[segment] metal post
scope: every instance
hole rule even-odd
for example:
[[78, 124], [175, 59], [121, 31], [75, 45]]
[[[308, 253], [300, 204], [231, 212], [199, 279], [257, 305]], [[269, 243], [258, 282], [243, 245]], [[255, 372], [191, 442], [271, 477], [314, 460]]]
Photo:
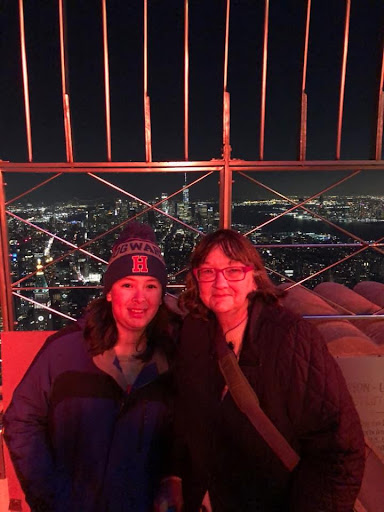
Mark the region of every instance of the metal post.
[[228, 92], [224, 92], [223, 125], [223, 153], [224, 165], [220, 172], [220, 228], [230, 228], [231, 226], [232, 187], [232, 170], [230, 164], [231, 150], [229, 133], [230, 121], [230, 96]]
[[152, 162], [152, 148], [151, 125], [150, 102], [150, 98], [148, 95], [148, 9], [147, 0], [144, 0], [144, 46], [143, 51], [144, 65], [143, 69], [144, 75], [144, 91], [143, 89], [144, 97], [144, 113], [145, 135], [145, 144], [146, 162]]
[[299, 157], [297, 158], [301, 161], [306, 159], [307, 131], [307, 104], [306, 81], [307, 70], [308, 54], [309, 31], [310, 23], [311, 0], [307, 0], [306, 26], [304, 46], [303, 67], [302, 77], [301, 98], [300, 123]]
[[260, 160], [264, 160], [264, 151], [265, 129], [266, 98], [266, 89], [267, 71], [268, 49], [268, 35], [269, 13], [269, 0], [265, 0], [264, 24], [263, 43], [263, 55], [262, 72], [261, 95], [261, 101], [260, 124], [260, 147], [259, 151], [260, 155]]
[[59, 22], [60, 44], [60, 58], [61, 70], [62, 92], [64, 123], [64, 127], [66, 150], [67, 162], [72, 163], [74, 160], [71, 122], [70, 109], [70, 102], [68, 90], [67, 75], [68, 71], [66, 65], [66, 28], [65, 24], [64, 1], [66, 0], [59, 0]]
[[383, 128], [384, 106], [384, 93], [383, 89], [384, 83], [384, 49], [382, 55], [381, 68], [380, 72], [379, 85], [377, 108], [376, 133], [374, 150], [374, 154], [373, 158], [376, 160], [381, 160], [383, 140]]
[[344, 103], [345, 89], [346, 73], [349, 38], [350, 14], [351, 4], [351, 0], [346, 0], [346, 9], [345, 20], [344, 35], [343, 50], [341, 72], [340, 88], [339, 99], [338, 122], [337, 129], [336, 152], [335, 160], [340, 160], [341, 150], [341, 145], [342, 129], [343, 117]]
[[111, 120], [110, 97], [110, 91], [109, 68], [108, 39], [107, 18], [107, 13], [106, 0], [102, 0], [102, 9], [103, 31], [103, 40], [104, 62], [104, 75], [105, 97], [106, 128], [107, 156], [107, 160], [110, 161], [112, 160], [111, 151]]
[[29, 90], [28, 79], [28, 71], [26, 51], [25, 35], [24, 14], [24, 7], [23, 0], [19, 0], [19, 13], [20, 35], [21, 56], [22, 68], [23, 80], [24, 102], [25, 113], [26, 127], [27, 143], [28, 149], [28, 161], [32, 162], [33, 158], [32, 147], [31, 122], [30, 115]]
[[231, 153], [230, 138], [230, 95], [227, 90], [228, 70], [229, 36], [230, 2], [230, 0], [227, 0], [226, 11], [225, 45], [224, 48], [224, 68], [223, 99], [223, 155], [224, 165], [220, 171], [220, 189], [219, 196], [220, 218], [220, 228], [231, 228], [231, 222], [232, 190], [232, 170], [230, 164]]

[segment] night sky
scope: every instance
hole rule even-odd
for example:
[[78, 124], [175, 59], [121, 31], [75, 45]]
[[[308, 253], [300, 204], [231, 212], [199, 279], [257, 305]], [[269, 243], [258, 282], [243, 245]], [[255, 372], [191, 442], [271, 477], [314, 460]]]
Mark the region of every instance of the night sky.
[[[68, 0], [66, 4], [68, 68], [75, 161], [105, 161], [107, 157], [105, 130], [101, 0]], [[304, 0], [270, 0], [269, 44], [265, 146], [264, 160], [294, 160], [297, 156], [300, 96], [306, 5]], [[107, 4], [111, 99], [112, 160], [117, 161], [143, 161], [145, 157], [143, 107], [143, 5], [141, 0], [108, 0]], [[148, 88], [151, 101], [153, 161], [183, 160], [183, 56], [184, 0], [148, 0], [149, 69]], [[221, 157], [223, 68], [226, 1], [222, 0], [190, 0], [190, 160], [207, 160]], [[62, 162], [66, 160], [63, 124], [59, 47], [58, 1], [24, 0], [25, 24], [30, 94], [34, 162]], [[352, 0], [350, 34], [341, 154], [341, 159], [369, 159], [371, 155], [383, 44], [384, 4], [383, 0]], [[312, 0], [307, 82], [308, 108], [307, 159], [335, 159], [341, 61], [344, 27], [345, 2], [341, 0]], [[228, 88], [231, 95], [231, 135], [232, 157], [250, 160], [259, 159], [260, 91], [261, 85], [264, 1], [250, 0], [231, 0]], [[17, 0], [1, 0], [0, 5], [0, 158], [16, 162], [27, 162]], [[312, 194], [317, 187], [336, 180], [343, 173], [326, 173], [322, 177], [306, 174], [288, 173], [266, 176], [266, 180], [288, 193]], [[384, 190], [384, 171], [365, 174], [342, 190], [377, 193]], [[90, 179], [70, 175], [51, 188], [59, 193], [80, 191]], [[150, 179], [157, 182], [152, 193], [169, 192], [182, 185], [183, 177], [155, 176]], [[148, 195], [148, 176], [143, 180], [125, 176], [113, 178], [116, 183], [131, 187], [134, 193]], [[35, 176], [21, 177], [7, 176], [9, 197], [36, 182]], [[217, 176], [196, 190], [196, 196], [216, 188]], [[240, 197], [250, 185], [238, 178]], [[101, 185], [86, 186], [98, 195]]]

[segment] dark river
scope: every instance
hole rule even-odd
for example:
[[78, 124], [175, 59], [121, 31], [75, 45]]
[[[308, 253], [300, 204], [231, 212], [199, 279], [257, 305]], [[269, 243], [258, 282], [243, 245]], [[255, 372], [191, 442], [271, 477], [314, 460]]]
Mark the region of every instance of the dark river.
[[[344, 235], [331, 226], [320, 220], [319, 221], [307, 219], [296, 219], [291, 216], [283, 216], [260, 229], [264, 233], [297, 232], [323, 234], [339, 235], [342, 240], [350, 239], [350, 237]], [[349, 222], [333, 221], [333, 223], [367, 241], [375, 241], [384, 236], [384, 222]], [[236, 224], [242, 224], [254, 227], [270, 219], [269, 215], [261, 212], [259, 208], [253, 208], [249, 206], [247, 207], [235, 207], [233, 211], [232, 222]]]

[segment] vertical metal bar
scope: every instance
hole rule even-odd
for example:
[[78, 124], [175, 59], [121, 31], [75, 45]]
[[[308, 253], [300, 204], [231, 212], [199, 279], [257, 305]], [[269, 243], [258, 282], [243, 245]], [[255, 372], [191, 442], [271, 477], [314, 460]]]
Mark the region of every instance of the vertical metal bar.
[[148, 65], [147, 44], [147, 0], [144, 0], [144, 17], [143, 21], [144, 25], [143, 29], [144, 31], [144, 45], [143, 49], [144, 67], [143, 72], [144, 74], [143, 78], [144, 94], [144, 99], [146, 98], [148, 90], [147, 91], [148, 73]]
[[188, 0], [185, 0], [184, 7], [184, 158], [187, 162], [189, 158], [189, 7]]
[[346, 9], [345, 22], [344, 35], [343, 52], [341, 73], [340, 92], [339, 102], [338, 123], [337, 131], [336, 152], [336, 160], [340, 160], [341, 146], [342, 122], [343, 118], [344, 97], [345, 91], [345, 84], [346, 70], [348, 49], [349, 37], [350, 13], [350, 0], [346, 0]]
[[60, 50], [61, 68], [62, 90], [63, 109], [64, 117], [64, 123], [66, 150], [67, 162], [73, 162], [73, 154], [72, 135], [70, 113], [70, 107], [69, 96], [67, 90], [66, 68], [65, 49], [65, 28], [64, 23], [63, 0], [59, 0], [59, 17], [60, 39]]
[[224, 159], [225, 148], [227, 143], [229, 146], [229, 112], [228, 107], [230, 106], [226, 103], [230, 100], [226, 97], [227, 93], [228, 77], [228, 61], [229, 39], [229, 26], [230, 4], [230, 0], [227, 0], [226, 7], [226, 26], [225, 31], [224, 54], [224, 60], [223, 83], [223, 157]]
[[64, 102], [64, 119], [65, 129], [68, 136], [66, 139], [67, 156], [68, 162], [72, 162], [74, 161], [73, 156], [73, 149], [71, 131], [71, 118], [70, 114], [69, 95], [65, 93]]
[[150, 104], [150, 100], [149, 96], [145, 96], [145, 131], [146, 153], [146, 162], [152, 162], [152, 155], [151, 134], [151, 125]]
[[264, 150], [265, 128], [265, 119], [266, 97], [266, 84], [267, 68], [268, 46], [268, 30], [269, 8], [269, 0], [265, 0], [264, 32], [263, 43], [263, 57], [262, 72], [261, 95], [261, 102], [260, 125], [260, 160], [264, 160]]
[[30, 115], [29, 92], [28, 77], [28, 72], [26, 52], [25, 34], [24, 17], [24, 13], [23, 0], [19, 0], [19, 17], [20, 31], [21, 51], [22, 71], [23, 79], [24, 101], [25, 109], [26, 131], [27, 136], [28, 156], [28, 161], [32, 162], [33, 158], [32, 147], [31, 126]]
[[150, 99], [148, 95], [148, 13], [147, 0], [144, 0], [144, 112], [145, 134], [145, 142], [146, 158], [146, 162], [151, 162], [152, 160], [151, 131], [150, 103]]
[[379, 84], [378, 105], [377, 117], [376, 130], [376, 138], [375, 143], [374, 158], [377, 160], [381, 160], [382, 151], [383, 135], [383, 125], [384, 103], [384, 93], [383, 89], [384, 83], [384, 51], [383, 49], [381, 67]]
[[229, 138], [230, 138], [230, 96], [228, 92], [224, 92], [224, 142], [223, 151], [224, 165], [220, 172], [220, 227], [225, 228], [231, 228], [231, 223], [232, 192], [232, 171], [230, 165], [230, 160], [231, 150]]
[[232, 189], [232, 171], [230, 165], [231, 150], [230, 141], [230, 96], [227, 90], [228, 64], [229, 32], [230, 0], [227, 0], [226, 11], [226, 26], [225, 37], [224, 60], [223, 104], [223, 153], [224, 165], [220, 172], [220, 189], [219, 196], [220, 218], [220, 227], [225, 228], [230, 228], [231, 226]]
[[225, 35], [224, 68], [224, 84], [223, 88], [225, 93], [227, 91], [227, 87], [228, 67], [228, 62], [229, 40], [229, 26], [230, 4], [230, 0], [227, 0], [226, 11], [226, 28]]
[[106, 0], [102, 0], [102, 12], [103, 34], [104, 67], [105, 100], [106, 123], [107, 151], [107, 160], [111, 162], [111, 127], [110, 104], [110, 92], [109, 69], [108, 40], [107, 23], [107, 17]]
[[14, 319], [12, 293], [12, 288], [10, 267], [9, 260], [9, 251], [8, 234], [6, 213], [5, 204], [5, 197], [4, 188], [3, 173], [0, 169], [0, 253], [0, 300], [3, 322], [3, 330], [6, 331], [14, 330]]
[[144, 99], [145, 99], [148, 93], [148, 9], [147, 0], [144, 0]]
[[301, 105], [300, 128], [299, 155], [299, 160], [304, 161], [306, 158], [307, 132], [307, 105], [306, 82], [307, 69], [308, 53], [308, 48], [309, 34], [310, 22], [311, 0], [307, 0], [306, 26], [305, 35], [304, 49], [303, 64], [302, 85], [301, 90]]

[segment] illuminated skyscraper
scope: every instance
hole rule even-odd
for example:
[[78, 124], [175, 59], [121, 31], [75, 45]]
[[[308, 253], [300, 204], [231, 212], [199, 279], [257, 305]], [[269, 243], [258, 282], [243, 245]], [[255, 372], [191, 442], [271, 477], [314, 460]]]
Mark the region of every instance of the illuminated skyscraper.
[[[183, 191], [183, 201], [187, 206], [189, 203], [189, 188], [185, 188]], [[187, 184], [187, 173], [184, 173], [184, 186], [188, 185]]]
[[[166, 200], [161, 204], [161, 208], [165, 213], [169, 214], [169, 202], [170, 201]], [[168, 196], [168, 194], [163, 192], [161, 195], [161, 200], [163, 200], [167, 198]]]

